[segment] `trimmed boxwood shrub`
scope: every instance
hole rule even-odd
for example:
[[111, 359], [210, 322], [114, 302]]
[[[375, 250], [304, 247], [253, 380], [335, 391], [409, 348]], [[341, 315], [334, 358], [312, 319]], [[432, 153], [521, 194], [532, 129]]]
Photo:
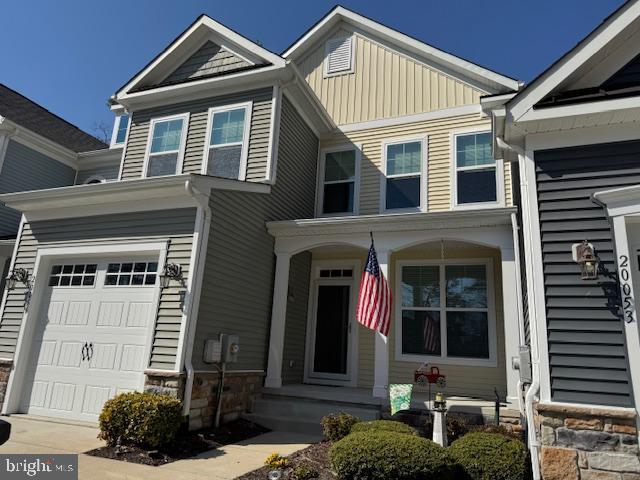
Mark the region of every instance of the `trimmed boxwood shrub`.
[[401, 422], [386, 420], [376, 420], [374, 421], [360, 422], [353, 425], [351, 432], [380, 431], [400, 433], [411, 435], [418, 435], [417, 431], [410, 426]]
[[455, 462], [463, 469], [466, 479], [477, 480], [522, 480], [526, 478], [527, 468], [527, 456], [522, 442], [498, 433], [490, 433], [478, 432], [468, 434], [457, 440], [450, 446], [449, 453]]
[[452, 480], [452, 464], [446, 450], [429, 440], [417, 436], [394, 432], [374, 430], [352, 433], [336, 443], [331, 447], [329, 455], [333, 471], [343, 480], [386, 480], [390, 479], [407, 480], [411, 479], [420, 480]]
[[321, 423], [323, 430], [324, 437], [331, 442], [335, 442], [343, 438], [349, 434], [353, 426], [361, 420], [359, 418], [345, 412], [340, 412], [327, 415], [321, 419]]
[[99, 418], [99, 425], [100, 429], [99, 438], [105, 440], [108, 446], [123, 445], [132, 445], [155, 448], [171, 442], [175, 437], [182, 423], [182, 409], [180, 401], [169, 396], [150, 393], [131, 392], [118, 395], [105, 403]]

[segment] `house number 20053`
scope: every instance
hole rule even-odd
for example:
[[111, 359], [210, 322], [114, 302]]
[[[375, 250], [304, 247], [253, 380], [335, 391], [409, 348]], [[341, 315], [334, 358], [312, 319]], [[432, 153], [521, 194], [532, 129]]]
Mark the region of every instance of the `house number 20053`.
[[620, 255], [619, 260], [619, 271], [620, 277], [624, 318], [627, 323], [630, 323], [634, 321], [634, 301], [632, 291], [632, 287], [630, 283], [631, 273], [629, 269], [629, 258], [625, 255]]

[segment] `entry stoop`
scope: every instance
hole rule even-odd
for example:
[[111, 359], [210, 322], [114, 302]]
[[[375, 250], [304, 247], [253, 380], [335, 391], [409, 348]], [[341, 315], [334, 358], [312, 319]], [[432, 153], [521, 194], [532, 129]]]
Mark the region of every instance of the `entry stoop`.
[[273, 430], [322, 435], [321, 420], [324, 416], [332, 413], [345, 412], [364, 420], [375, 420], [381, 417], [380, 405], [376, 402], [366, 403], [350, 400], [348, 395], [344, 395], [344, 399], [336, 400], [334, 395], [315, 395], [310, 392], [292, 392], [285, 389], [274, 389], [264, 388], [261, 397], [255, 400], [252, 411], [242, 416], [246, 419]]

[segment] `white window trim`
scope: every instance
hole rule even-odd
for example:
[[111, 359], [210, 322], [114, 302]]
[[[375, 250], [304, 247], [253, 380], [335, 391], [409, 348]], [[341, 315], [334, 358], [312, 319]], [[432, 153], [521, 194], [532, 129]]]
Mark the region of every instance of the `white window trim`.
[[[332, 217], [353, 216], [359, 214], [360, 194], [361, 163], [362, 151], [362, 144], [356, 144], [348, 143], [325, 148], [320, 151], [317, 191], [316, 217]], [[353, 212], [333, 213], [329, 213], [325, 214], [323, 211], [325, 176], [326, 155], [330, 153], [341, 152], [351, 150], [355, 150], [355, 168], [354, 189]], [[332, 181], [331, 184], [342, 183], [347, 183], [346, 179], [345, 181]]]
[[451, 179], [451, 210], [469, 210], [505, 207], [504, 159], [495, 160], [494, 164], [496, 173], [496, 201], [458, 204], [457, 178], [457, 172], [461, 171], [480, 170], [490, 168], [490, 165], [476, 166], [457, 168], [457, 138], [461, 136], [486, 133], [491, 134], [491, 129], [484, 128], [472, 127], [473, 128], [462, 129], [451, 132], [450, 137]]
[[219, 144], [214, 147], [234, 146], [241, 145], [242, 147], [239, 169], [238, 180], [244, 181], [246, 178], [246, 174], [248, 159], [248, 155], [253, 105], [253, 101], [239, 103], [215, 107], [211, 107], [208, 112], [206, 133], [204, 145], [202, 167], [201, 174], [207, 175], [209, 152], [213, 147], [210, 142], [214, 115], [217, 113], [243, 108], [245, 109], [245, 121], [242, 142], [236, 142], [225, 144]]
[[[355, 72], [355, 62], [356, 38], [354, 34], [350, 34], [348, 35], [339, 35], [329, 38], [325, 43], [324, 54], [323, 77], [326, 78], [343, 75], [352, 74]], [[349, 69], [342, 70], [334, 72], [328, 72], [329, 62], [329, 43], [338, 40], [344, 40], [350, 38], [350, 65]]]
[[[188, 112], [180, 114], [154, 118], [150, 122], [143, 168], [143, 177], [147, 178], [149, 159], [151, 155], [150, 151], [155, 125], [161, 122], [182, 119], [183, 121], [183, 128], [181, 133], [180, 144], [177, 153], [176, 169], [173, 175], [182, 173], [183, 161], [185, 151], [187, 134], [189, 127], [189, 121], [190, 115]], [[167, 151], [153, 155], [164, 155], [169, 153], [173, 153], [176, 151]]]
[[[113, 148], [122, 146], [126, 144], [129, 134], [131, 123], [131, 119], [129, 115], [125, 114], [117, 115], [114, 121], [114, 125], [110, 142], [110, 147]], [[128, 123], [127, 128], [125, 134], [125, 138], [123, 142], [117, 142], [117, 134], [123, 117], [128, 117]]]
[[454, 265], [482, 265], [486, 266], [487, 284], [487, 303], [488, 325], [489, 359], [475, 358], [447, 357], [447, 336], [446, 314], [442, 314], [446, 309], [446, 302], [442, 300], [446, 294], [441, 287], [441, 305], [439, 308], [441, 312], [441, 356], [409, 354], [402, 353], [402, 301], [395, 302], [395, 361], [416, 362], [455, 365], [497, 367], [497, 339], [495, 287], [493, 269], [493, 260], [489, 258], [485, 259], [463, 259], [425, 260], [400, 260], [396, 262], [394, 298], [401, 299], [402, 266], [418, 266], [431, 265], [440, 267], [440, 285], [444, 284], [445, 272], [445, 266]]
[[[380, 198], [379, 209], [380, 213], [426, 212], [428, 207], [427, 194], [428, 164], [428, 135], [417, 137], [396, 138], [383, 141], [382, 148], [382, 158], [380, 188]], [[412, 207], [397, 209], [386, 209], [386, 182], [387, 178], [415, 177], [417, 173], [395, 175], [388, 177], [386, 173], [387, 171], [387, 156], [388, 146], [413, 142], [420, 142], [422, 151], [421, 168], [419, 173], [420, 177], [420, 205], [417, 207]]]

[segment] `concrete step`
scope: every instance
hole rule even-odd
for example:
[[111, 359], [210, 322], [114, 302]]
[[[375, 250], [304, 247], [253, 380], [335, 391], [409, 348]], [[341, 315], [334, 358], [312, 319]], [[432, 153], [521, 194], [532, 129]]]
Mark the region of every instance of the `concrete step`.
[[331, 402], [327, 400], [317, 400], [306, 398], [271, 395], [264, 395], [260, 398], [256, 399], [251, 412], [242, 416], [246, 419], [273, 430], [315, 434], [322, 434], [321, 421], [324, 416], [334, 413], [345, 412], [364, 420], [375, 420], [380, 418], [380, 407], [373, 405], [358, 405], [348, 402]]

